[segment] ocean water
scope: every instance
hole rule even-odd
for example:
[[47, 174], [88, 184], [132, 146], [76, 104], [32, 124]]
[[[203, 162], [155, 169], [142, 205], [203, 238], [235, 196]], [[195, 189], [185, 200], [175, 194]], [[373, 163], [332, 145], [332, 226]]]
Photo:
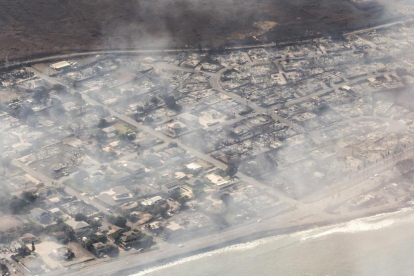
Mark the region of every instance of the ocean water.
[[133, 276], [160, 276], [173, 275], [188, 276], [222, 275], [237, 276], [266, 275], [303, 275], [328, 276], [339, 275], [343, 276], [358, 275], [368, 276], [399, 275], [414, 275], [414, 209], [407, 208], [397, 212], [360, 219], [341, 224], [285, 235], [262, 239], [248, 243], [230, 246], [214, 251], [197, 255], [160, 266], [155, 267], [139, 272]]

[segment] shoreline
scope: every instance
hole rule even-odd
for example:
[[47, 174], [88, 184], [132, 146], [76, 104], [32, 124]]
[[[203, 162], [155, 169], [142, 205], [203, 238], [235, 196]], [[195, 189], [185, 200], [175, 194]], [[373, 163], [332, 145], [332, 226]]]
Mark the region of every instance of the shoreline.
[[[261, 239], [296, 233], [303, 231], [315, 229], [322, 227], [330, 226], [376, 215], [391, 213], [412, 206], [407, 204], [399, 203], [383, 206], [378, 206], [363, 210], [348, 212], [328, 218], [324, 217], [326, 209], [322, 212], [309, 214], [289, 212], [273, 216], [263, 220], [262, 224], [257, 224], [253, 221], [225, 229], [220, 232], [188, 239], [189, 247], [184, 242], [185, 248], [177, 250], [177, 244], [173, 243], [169, 243], [157, 250], [153, 250], [142, 254], [134, 251], [126, 254], [116, 259], [100, 259], [82, 267], [67, 271], [57, 271], [50, 273], [50, 275], [67, 274], [76, 275], [80, 274], [87, 275], [88, 271], [94, 270], [100, 273], [88, 273], [94, 275], [131, 275], [156, 266], [163, 265], [186, 258], [222, 249], [230, 246], [249, 242], [253, 242]], [[411, 19], [400, 22], [391, 23], [386, 26], [378, 26], [370, 29], [379, 29], [414, 21]], [[124, 51], [117, 50], [131, 55], [147, 52], [144, 50], [128, 50]], [[240, 49], [249, 47], [253, 48], [260, 47], [275, 47], [276, 45], [271, 44], [267, 46], [262, 45], [252, 46], [241, 46]], [[161, 50], [158, 52], [163, 53], [179, 51], [194, 51], [194, 49], [181, 50]], [[78, 55], [81, 56], [93, 55], [93, 52], [68, 54], [68, 56]], [[108, 270], [99, 267], [99, 264], [112, 265], [112, 268]], [[22, 63], [29, 65], [40, 61], [29, 60]], [[57, 56], [49, 56], [51, 57], [40, 58], [43, 60], [58, 58]], [[369, 30], [365, 29], [360, 32], [366, 32]], [[300, 215], [295, 218], [291, 215]], [[226, 50], [235, 50], [235, 48]], [[157, 52], [156, 49], [151, 52]]]
[[[337, 224], [350, 222], [354, 220], [376, 216], [376, 215], [387, 214], [397, 212], [405, 208], [411, 207], [414, 205], [409, 205], [407, 206], [396, 206], [383, 208], [379, 211], [371, 210], [365, 211], [361, 211], [361, 213], [332, 220], [325, 220], [298, 225], [288, 226], [273, 230], [261, 231], [255, 233], [231, 240], [222, 242], [214, 245], [194, 250], [186, 253], [178, 254], [157, 260], [144, 264], [138, 265], [135, 267], [121, 270], [117, 272], [117, 275], [124, 276], [128, 276], [137, 274], [151, 268], [154, 268], [158, 266], [168, 265], [170, 263], [176, 262], [185, 258], [194, 257], [198, 255], [216, 251], [227, 247], [256, 241], [262, 239], [275, 237], [283, 235], [287, 235], [310, 230], [314, 230], [322, 227], [333, 226]], [[107, 275], [113, 275], [112, 273]]]

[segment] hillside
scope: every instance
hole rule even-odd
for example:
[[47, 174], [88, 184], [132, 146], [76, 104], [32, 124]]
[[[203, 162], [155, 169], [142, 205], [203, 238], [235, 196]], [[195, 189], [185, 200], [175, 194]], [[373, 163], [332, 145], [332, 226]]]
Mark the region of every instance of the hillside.
[[258, 40], [264, 41], [287, 40], [295, 37], [363, 27], [391, 16], [379, 5], [358, 5], [347, 0], [263, 0], [259, 1], [241, 0], [127, 0], [54, 0], [0, 0], [0, 59], [4, 59], [7, 54], [10, 59], [34, 55], [97, 49], [124, 48], [182, 47], [189, 44], [193, 47], [219, 45], [231, 43], [252, 43]]

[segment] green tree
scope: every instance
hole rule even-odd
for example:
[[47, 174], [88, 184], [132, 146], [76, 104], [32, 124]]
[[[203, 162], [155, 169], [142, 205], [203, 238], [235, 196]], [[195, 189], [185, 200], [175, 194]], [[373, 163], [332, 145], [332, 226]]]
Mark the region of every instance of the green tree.
[[33, 98], [37, 103], [44, 102], [50, 98], [49, 92], [47, 91], [45, 87], [41, 86], [43, 87], [40, 87], [34, 91]]
[[108, 126], [109, 125], [106, 119], [105, 118], [101, 118], [98, 124], [98, 128], [104, 128]]
[[125, 228], [127, 223], [127, 219], [123, 216], [110, 216], [108, 219], [109, 222], [119, 227], [124, 228]]
[[27, 191], [22, 193], [22, 198], [27, 201], [31, 203], [35, 202], [37, 198], [37, 197], [34, 193], [28, 192]]
[[89, 218], [85, 215], [81, 213], [77, 213], [75, 216], [75, 221], [87, 221], [88, 219]]
[[57, 91], [59, 93], [67, 93], [68, 91], [68, 89], [63, 85], [59, 84], [55, 84], [52, 89]]
[[92, 220], [90, 223], [91, 228], [96, 229], [102, 226], [102, 223], [100, 221]]

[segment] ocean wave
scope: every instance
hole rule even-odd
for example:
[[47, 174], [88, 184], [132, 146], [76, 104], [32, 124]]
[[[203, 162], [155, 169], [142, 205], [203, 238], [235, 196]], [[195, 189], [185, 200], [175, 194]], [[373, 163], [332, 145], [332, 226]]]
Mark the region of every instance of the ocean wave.
[[[270, 243], [286, 237], [292, 237], [297, 238], [301, 241], [305, 241], [309, 239], [314, 239], [337, 233], [353, 233], [376, 230], [389, 227], [398, 222], [409, 222], [414, 220], [414, 208], [408, 207], [395, 212], [378, 214], [373, 216], [358, 219], [345, 223], [315, 228], [308, 230], [300, 231], [293, 233], [264, 238], [249, 242], [232, 245], [216, 250], [187, 257], [161, 265], [149, 268], [132, 275], [130, 276], [142, 276], [149, 275], [158, 271], [185, 263], [205, 258], [211, 257], [215, 255], [252, 249], [260, 245]], [[406, 213], [410, 213], [407, 217]], [[399, 214], [404, 215], [399, 217]]]
[[[411, 222], [414, 218], [413, 207], [408, 207], [394, 212], [378, 214], [373, 216], [364, 218], [356, 219], [352, 221], [340, 224], [328, 226], [296, 233], [295, 235], [300, 237], [300, 241], [305, 241], [309, 239], [315, 239], [329, 235], [333, 234], [342, 233], [356, 233], [360, 232], [373, 231], [389, 227], [397, 223], [406, 222]], [[412, 212], [407, 216], [399, 217], [396, 215], [407, 213]]]
[[196, 255], [187, 257], [174, 261], [161, 265], [146, 269], [130, 276], [143, 276], [163, 269], [182, 264], [188, 262], [198, 260], [204, 258], [211, 257], [215, 255], [220, 254], [239, 251], [244, 251], [255, 248], [260, 245], [275, 241], [282, 238], [288, 235], [280, 235], [278, 236], [270, 237], [259, 239], [254, 241], [227, 246], [223, 248], [211, 251], [205, 253], [201, 253]]

